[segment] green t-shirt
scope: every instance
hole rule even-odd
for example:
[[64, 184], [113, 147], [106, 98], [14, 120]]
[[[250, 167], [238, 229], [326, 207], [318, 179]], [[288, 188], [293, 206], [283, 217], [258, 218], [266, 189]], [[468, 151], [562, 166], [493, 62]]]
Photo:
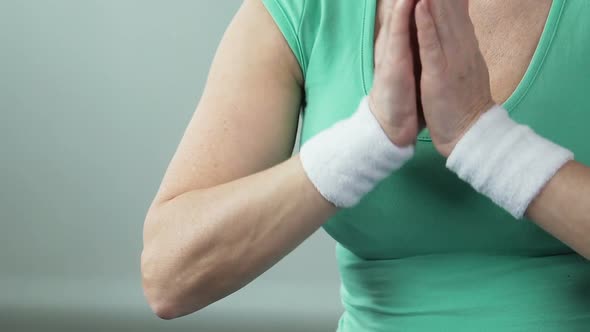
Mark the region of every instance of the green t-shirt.
[[[529, 220], [517, 221], [446, 169], [444, 158], [437, 153], [425, 130], [417, 142], [415, 157], [403, 168], [385, 179], [354, 208], [341, 210], [324, 224], [324, 229], [338, 242], [336, 252], [342, 281], [341, 292], [345, 312], [339, 323], [339, 332], [392, 331], [590, 331], [590, 263]], [[334, 123], [351, 115], [362, 97], [370, 91], [373, 79], [373, 49], [376, 0], [263, 0], [298, 60], [306, 79], [301, 144]], [[590, 121], [590, 0], [554, 0], [542, 37], [526, 74], [513, 94], [504, 105], [516, 121], [530, 126], [539, 134], [573, 151], [578, 161], [590, 166], [590, 143], [586, 131]]]

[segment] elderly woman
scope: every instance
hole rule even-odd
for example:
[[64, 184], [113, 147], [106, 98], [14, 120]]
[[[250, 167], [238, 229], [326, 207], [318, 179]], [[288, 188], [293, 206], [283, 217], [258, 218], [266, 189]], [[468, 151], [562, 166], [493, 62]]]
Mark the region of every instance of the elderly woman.
[[[584, 0], [346, 0], [246, 0], [225, 34], [211, 69], [206, 89], [146, 217], [142, 258], [143, 286], [150, 305], [160, 318], [170, 319], [193, 313], [248, 284], [322, 226], [337, 242], [337, 255], [342, 281], [342, 300], [345, 310], [337, 331], [587, 331], [590, 324], [590, 206], [590, 150], [586, 132], [590, 119], [590, 1]], [[292, 155], [300, 107], [304, 112], [300, 153]]]

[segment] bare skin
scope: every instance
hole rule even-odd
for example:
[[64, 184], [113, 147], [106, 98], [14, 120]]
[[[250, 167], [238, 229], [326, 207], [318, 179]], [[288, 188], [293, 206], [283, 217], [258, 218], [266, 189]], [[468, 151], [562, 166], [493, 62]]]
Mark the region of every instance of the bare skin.
[[[146, 217], [144, 228], [144, 248], [141, 259], [142, 277], [144, 292], [154, 312], [161, 318], [172, 319], [192, 313], [240, 289], [272, 266], [321, 226], [337, 209], [320, 195], [305, 174], [298, 155], [291, 157], [302, 95], [302, 74], [295, 58], [274, 22], [259, 0], [246, 0], [225, 34], [214, 61], [203, 96], [179, 146]], [[371, 94], [379, 101], [393, 95], [400, 96], [384, 109], [386, 118], [401, 119], [416, 108], [416, 98], [407, 93], [408, 88], [416, 85], [403, 57], [411, 53], [408, 38], [401, 37], [409, 25], [413, 4], [407, 3], [393, 8], [388, 20], [391, 34], [381, 37], [382, 53], [401, 61], [384, 61], [376, 73], [384, 79], [374, 84], [378, 91]], [[413, 140], [417, 132], [412, 121], [403, 121], [397, 128]], [[407, 71], [409, 81], [394, 79]]]
[[[469, 5], [469, 13], [472, 19], [481, 50], [490, 72], [491, 91], [493, 99], [499, 103], [505, 102], [514, 91], [521, 80], [531, 60], [540, 38], [553, 0], [523, 0], [519, 1], [509, 0], [470, 0]], [[385, 18], [388, 7], [394, 2], [390, 0], [377, 0], [378, 8], [375, 30], [376, 30], [376, 37], [381, 29], [381, 23]], [[516, 49], [514, 45], [520, 45]]]
[[264, 272], [319, 228], [337, 209], [322, 197], [307, 178], [297, 157], [292, 157], [302, 96], [302, 74], [295, 58], [274, 22], [259, 0], [246, 0], [225, 33], [212, 65], [204, 93], [147, 214], [144, 225], [141, 267], [144, 293], [154, 313], [162, 319], [174, 319], [197, 311], [236, 291]]
[[[298, 156], [290, 156], [295, 139], [298, 112], [301, 104], [303, 81], [299, 66], [282, 35], [259, 0], [246, 0], [229, 27], [215, 57], [203, 95], [146, 216], [144, 227], [144, 246], [141, 259], [142, 278], [145, 295], [154, 312], [163, 319], [172, 319], [193, 313], [240, 289], [272, 266], [321, 226], [337, 209], [320, 195], [305, 175]], [[411, 142], [417, 133], [416, 110], [409, 97], [396, 101], [401, 107], [375, 106], [373, 110], [392, 142]], [[408, 88], [406, 80], [415, 80], [410, 74], [399, 79], [390, 79], [400, 73], [408, 73], [402, 60], [381, 67], [383, 80], [375, 83], [371, 96], [382, 101]], [[382, 38], [386, 53], [408, 54], [409, 44], [404, 38], [387, 40]], [[562, 196], [563, 186], [557, 183], [558, 190], [550, 190], [545, 203], [538, 203], [550, 208], [568, 197]], [[524, 28], [513, 30], [532, 33], [518, 38], [535, 40], [530, 44], [535, 45], [540, 31]], [[411, 14], [407, 5], [393, 5], [397, 17]], [[501, 96], [499, 79], [494, 86], [492, 73], [492, 98]], [[524, 68], [528, 64], [527, 51], [518, 56]], [[379, 11], [380, 25], [388, 24], [387, 15]], [[576, 167], [577, 172], [562, 177], [570, 180], [581, 171]], [[393, 31], [402, 31], [405, 27], [391, 24]], [[541, 12], [538, 19], [545, 20]], [[394, 3], [399, 0], [382, 0]], [[514, 63], [516, 56], [508, 59]], [[235, 54], [241, 54], [237, 62]]]
[[[420, 56], [423, 68], [421, 85], [422, 89], [421, 95], [426, 122], [431, 131], [433, 142], [440, 153], [447, 157], [466, 130], [489, 108], [489, 104], [495, 102], [488, 81], [488, 69], [479, 48], [474, 27], [467, 9], [468, 0], [443, 1], [431, 0], [420, 0], [416, 9], [416, 19], [420, 44]], [[543, 229], [569, 246], [586, 259], [590, 259], [590, 180], [590, 167], [572, 160], [563, 166], [528, 207], [526, 215]], [[468, 124], [463, 127], [455, 124]]]

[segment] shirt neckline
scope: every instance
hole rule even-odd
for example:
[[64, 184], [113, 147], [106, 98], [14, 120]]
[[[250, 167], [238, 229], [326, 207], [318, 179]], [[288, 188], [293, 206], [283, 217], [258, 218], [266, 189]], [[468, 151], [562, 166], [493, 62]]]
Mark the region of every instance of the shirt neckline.
[[[502, 105], [511, 114], [522, 101], [538, 76], [544, 63], [551, 45], [556, 34], [557, 28], [564, 9], [566, 0], [553, 0], [549, 10], [548, 16], [542, 33], [530, 63], [525, 72], [523, 77], [507, 100]], [[363, 91], [366, 96], [368, 94], [374, 78], [374, 49], [375, 23], [377, 7], [377, 0], [364, 0], [363, 29], [361, 51], [361, 72], [363, 84]], [[418, 140], [423, 141], [431, 141], [427, 128], [418, 135]]]

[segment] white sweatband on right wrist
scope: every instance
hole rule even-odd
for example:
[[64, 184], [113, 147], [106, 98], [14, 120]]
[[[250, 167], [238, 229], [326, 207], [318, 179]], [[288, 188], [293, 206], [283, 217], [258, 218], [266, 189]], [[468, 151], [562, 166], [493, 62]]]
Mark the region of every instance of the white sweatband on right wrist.
[[336, 206], [343, 208], [353, 207], [382, 180], [392, 172], [402, 167], [414, 154], [414, 145], [399, 148], [389, 139], [370, 109], [366, 95], [361, 101], [356, 111], [348, 118], [339, 121], [308, 140], [300, 149], [300, 159], [308, 177], [322, 196]]
[[496, 105], [481, 116], [459, 141], [447, 160], [446, 166], [462, 179], [472, 185], [475, 190], [485, 195], [498, 205], [506, 210], [517, 219], [522, 218], [529, 205], [547, 183], [563, 165], [574, 158], [574, 153], [538, 135], [528, 126], [519, 124], [511, 119], [508, 113], [503, 107]]

